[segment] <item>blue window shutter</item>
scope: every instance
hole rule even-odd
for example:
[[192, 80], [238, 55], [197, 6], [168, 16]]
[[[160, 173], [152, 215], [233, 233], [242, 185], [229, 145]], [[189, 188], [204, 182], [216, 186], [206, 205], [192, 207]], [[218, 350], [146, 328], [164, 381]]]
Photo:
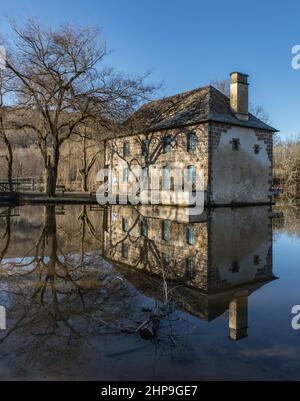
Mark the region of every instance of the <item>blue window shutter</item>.
[[126, 167], [123, 171], [123, 181], [124, 183], [128, 183], [129, 179], [129, 169], [127, 168]]
[[163, 149], [164, 153], [169, 153], [171, 151], [171, 147], [172, 139], [170, 136], [167, 136], [163, 138]]
[[127, 259], [129, 254], [129, 249], [127, 244], [123, 243], [122, 246], [122, 257]]
[[122, 228], [124, 232], [128, 232], [129, 231], [129, 227], [128, 220], [129, 219], [123, 218], [122, 223]]
[[167, 166], [163, 167], [163, 180], [162, 184], [163, 190], [170, 190], [170, 172], [169, 167], [165, 167]]
[[123, 145], [123, 157], [128, 157], [130, 153], [129, 143], [127, 142], [126, 141]]
[[143, 220], [141, 223], [141, 235], [145, 237], [149, 236], [148, 235], [148, 224], [146, 220]]
[[163, 221], [162, 224], [162, 237], [164, 241], [168, 241], [170, 238], [170, 223], [167, 221]]
[[194, 166], [188, 166], [189, 181], [193, 184], [196, 184], [196, 167]]
[[195, 229], [190, 227], [187, 230], [187, 241], [189, 245], [195, 245]]
[[192, 133], [188, 133], [187, 138], [187, 150], [190, 151], [195, 151], [197, 147], [197, 137], [195, 132], [190, 132]]

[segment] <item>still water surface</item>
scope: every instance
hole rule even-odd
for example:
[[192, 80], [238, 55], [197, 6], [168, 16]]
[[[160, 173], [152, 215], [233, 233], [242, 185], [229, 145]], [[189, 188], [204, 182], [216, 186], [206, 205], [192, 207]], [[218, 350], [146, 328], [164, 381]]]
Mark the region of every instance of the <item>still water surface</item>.
[[300, 332], [292, 329], [291, 307], [300, 304], [299, 281], [300, 277], [300, 209], [296, 207], [222, 209], [206, 212], [191, 221], [183, 209], [161, 207], [151, 208], [111, 207], [105, 210], [88, 206], [23, 206], [16, 208], [0, 207], [0, 380], [8, 380], [85, 380], [171, 380], [300, 379]]

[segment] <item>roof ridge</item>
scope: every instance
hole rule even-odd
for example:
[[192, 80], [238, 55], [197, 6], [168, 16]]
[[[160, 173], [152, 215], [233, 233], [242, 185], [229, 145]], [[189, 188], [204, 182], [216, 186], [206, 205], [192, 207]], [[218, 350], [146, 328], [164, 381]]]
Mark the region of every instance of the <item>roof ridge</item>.
[[199, 92], [197, 91], [208, 89], [212, 87], [212, 85], [207, 85], [205, 86], [200, 87], [193, 89], [191, 89], [183, 92], [175, 93], [177, 94], [167, 96], [154, 100], [150, 101], [141, 107], [153, 105], [151, 104], [156, 103], [157, 103], [165, 101], [169, 99], [176, 98], [174, 97], [182, 96], [190, 94], [194, 92]]

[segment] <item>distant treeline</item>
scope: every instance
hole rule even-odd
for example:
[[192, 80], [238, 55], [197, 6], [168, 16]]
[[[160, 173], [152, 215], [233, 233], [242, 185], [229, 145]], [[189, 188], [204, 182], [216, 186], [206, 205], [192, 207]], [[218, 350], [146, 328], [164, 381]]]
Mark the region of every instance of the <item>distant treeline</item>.
[[[90, 191], [95, 190], [96, 175], [103, 164], [103, 145], [100, 140], [94, 140], [90, 138], [86, 140], [76, 140], [76, 138], [72, 138], [64, 142], [61, 151], [58, 173], [58, 184], [64, 184], [67, 190], [76, 191], [83, 191], [85, 186]], [[43, 158], [34, 135], [27, 135], [21, 132], [11, 132], [8, 134], [14, 156], [12, 170], [12, 177], [19, 180], [31, 178], [45, 185], [45, 179]], [[0, 181], [5, 181], [7, 176], [7, 162], [5, 158], [5, 150], [0, 144]], [[83, 173], [86, 169], [86, 174]]]
[[295, 198], [300, 199], [300, 135], [298, 137], [284, 141], [280, 141], [276, 143], [274, 150], [274, 186], [279, 188], [283, 188], [285, 192], [285, 196], [291, 198]]

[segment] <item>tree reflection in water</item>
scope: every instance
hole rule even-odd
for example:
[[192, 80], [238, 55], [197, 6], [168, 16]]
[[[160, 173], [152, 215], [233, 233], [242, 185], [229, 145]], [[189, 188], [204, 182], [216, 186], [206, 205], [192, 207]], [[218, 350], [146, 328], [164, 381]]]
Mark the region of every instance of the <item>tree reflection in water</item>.
[[46, 352], [52, 352], [73, 358], [74, 353], [82, 355], [82, 349], [98, 347], [99, 341], [121, 335], [126, 348], [124, 337], [136, 339], [137, 343], [130, 352], [140, 351], [140, 341], [149, 340], [157, 347], [177, 350], [186, 345], [188, 337], [196, 331], [195, 322], [189, 319], [190, 315], [209, 322], [224, 314], [228, 317], [231, 338], [237, 340], [247, 336], [248, 297], [256, 290], [274, 279], [272, 271], [272, 232], [270, 222], [270, 210], [261, 208], [245, 212], [219, 211], [202, 216], [199, 222], [181, 221], [169, 211], [170, 232], [162, 233], [164, 217], [156, 210], [143, 210], [139, 208], [121, 208], [93, 209], [87, 206], [61, 208], [50, 205], [37, 208], [28, 206], [20, 208], [20, 218], [13, 208], [2, 211], [0, 258], [1, 266], [0, 289], [0, 304], [5, 305], [8, 312], [8, 329], [0, 334], [0, 343], [13, 349], [17, 343], [18, 351], [30, 358]]

